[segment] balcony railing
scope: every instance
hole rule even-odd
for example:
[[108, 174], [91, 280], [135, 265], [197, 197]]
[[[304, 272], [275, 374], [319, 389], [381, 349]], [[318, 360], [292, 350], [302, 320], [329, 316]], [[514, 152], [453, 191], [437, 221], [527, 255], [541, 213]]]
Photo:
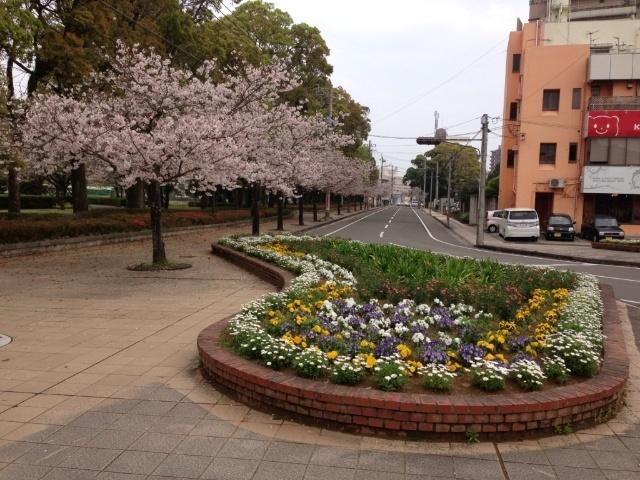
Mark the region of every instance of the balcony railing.
[[640, 110], [640, 96], [594, 96], [589, 99], [588, 110]]
[[603, 2], [599, 0], [573, 0], [569, 3], [572, 11], [595, 10], [620, 7], [635, 7], [639, 1], [635, 0], [607, 0]]

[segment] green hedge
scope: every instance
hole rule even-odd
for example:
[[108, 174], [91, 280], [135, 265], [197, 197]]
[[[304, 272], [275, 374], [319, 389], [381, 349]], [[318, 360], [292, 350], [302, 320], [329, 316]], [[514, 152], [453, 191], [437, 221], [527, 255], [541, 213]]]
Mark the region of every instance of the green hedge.
[[[52, 209], [57, 207], [55, 199], [53, 196], [29, 195], [21, 195], [20, 198], [21, 209]], [[0, 194], [0, 209], [4, 210], [8, 209], [8, 194]]]
[[126, 207], [126, 199], [122, 198], [101, 196], [95, 196], [93, 195], [88, 197], [89, 204], [96, 205], [101, 205], [117, 207]]

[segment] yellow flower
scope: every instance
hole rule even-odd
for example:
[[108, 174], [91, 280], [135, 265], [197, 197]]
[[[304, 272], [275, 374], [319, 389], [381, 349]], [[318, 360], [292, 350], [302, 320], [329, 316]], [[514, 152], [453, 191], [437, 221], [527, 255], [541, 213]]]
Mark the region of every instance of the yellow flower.
[[492, 354], [491, 353], [487, 353], [484, 357], [485, 360], [490, 361], [495, 360], [496, 357]]
[[368, 355], [366, 359], [366, 368], [368, 368], [370, 369], [374, 367], [376, 363], [376, 359], [372, 355]]
[[494, 355], [496, 360], [498, 360], [504, 363], [506, 363], [506, 359], [503, 353], [498, 353]]
[[276, 326], [278, 326], [280, 324], [280, 320], [275, 318], [270, 320], [271, 325]]
[[334, 350], [327, 353], [327, 357], [329, 360], [333, 360], [338, 357], [338, 352]]
[[459, 363], [455, 362], [450, 362], [447, 366], [447, 370], [451, 372], [456, 372], [461, 366]]
[[319, 334], [322, 333], [322, 328], [318, 325], [314, 325], [314, 327], [312, 329], [314, 332]]
[[407, 345], [404, 344], [400, 344], [396, 346], [396, 349], [400, 355], [403, 359], [408, 357], [411, 355], [412, 351]]

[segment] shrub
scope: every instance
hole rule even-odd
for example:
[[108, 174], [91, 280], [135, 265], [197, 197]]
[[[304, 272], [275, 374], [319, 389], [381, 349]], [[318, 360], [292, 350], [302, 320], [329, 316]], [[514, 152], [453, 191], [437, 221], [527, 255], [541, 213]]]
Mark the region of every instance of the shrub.
[[508, 371], [496, 362], [483, 361], [474, 363], [471, 368], [472, 383], [483, 390], [488, 391], [495, 391], [504, 389], [505, 385], [505, 381]]
[[522, 359], [511, 364], [510, 367], [509, 377], [521, 388], [528, 391], [540, 389], [544, 383], [546, 378], [539, 365], [533, 361], [524, 359]]
[[385, 391], [395, 391], [400, 390], [407, 380], [405, 367], [404, 368], [400, 359], [392, 357], [383, 357], [383, 360], [377, 362], [373, 370], [375, 382], [378, 388]]
[[418, 372], [422, 379], [422, 385], [427, 389], [438, 393], [451, 391], [453, 384], [452, 380], [455, 376], [455, 374], [449, 371], [446, 366], [439, 364], [431, 364], [419, 369]]
[[365, 370], [362, 361], [357, 357], [352, 360], [348, 357], [341, 356], [335, 359], [332, 371], [330, 378], [334, 383], [348, 385], [354, 385], [360, 382], [364, 376]]
[[116, 207], [126, 207], [126, 199], [122, 198], [92, 195], [88, 197], [89, 204], [96, 205], [100, 205]]
[[294, 351], [290, 345], [278, 340], [274, 340], [263, 346], [260, 352], [260, 356], [265, 365], [275, 370], [279, 370], [290, 365]]
[[[21, 209], [53, 209], [57, 207], [55, 197], [42, 195], [26, 195], [24, 194], [20, 196]], [[0, 209], [4, 210], [8, 208], [8, 195], [4, 194], [0, 194]]]
[[544, 357], [543, 362], [545, 375], [559, 384], [564, 384], [567, 380], [570, 373], [569, 369], [567, 368], [563, 359], [558, 356], [553, 357]]
[[324, 375], [328, 368], [328, 362], [326, 354], [320, 350], [312, 348], [308, 348], [296, 356], [293, 361], [293, 367], [297, 374], [303, 377], [314, 379], [319, 378]]

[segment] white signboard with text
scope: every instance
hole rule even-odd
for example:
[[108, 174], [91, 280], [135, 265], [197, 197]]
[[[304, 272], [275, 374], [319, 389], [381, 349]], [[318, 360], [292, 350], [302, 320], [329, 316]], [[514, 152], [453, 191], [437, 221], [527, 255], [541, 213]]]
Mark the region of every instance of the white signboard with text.
[[585, 166], [583, 171], [582, 186], [582, 193], [625, 194], [640, 194], [640, 166], [614, 167], [616, 166]]

